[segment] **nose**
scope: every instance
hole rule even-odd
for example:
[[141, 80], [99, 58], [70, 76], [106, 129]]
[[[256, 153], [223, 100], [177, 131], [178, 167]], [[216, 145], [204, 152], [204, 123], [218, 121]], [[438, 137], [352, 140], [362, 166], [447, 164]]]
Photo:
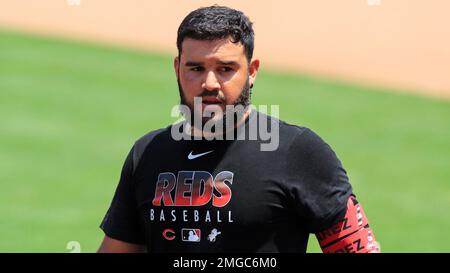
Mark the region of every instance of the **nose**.
[[220, 84], [216, 77], [215, 73], [213, 71], [209, 71], [206, 75], [206, 77], [204, 83], [202, 84], [202, 88], [207, 90], [212, 91], [219, 90], [220, 88]]

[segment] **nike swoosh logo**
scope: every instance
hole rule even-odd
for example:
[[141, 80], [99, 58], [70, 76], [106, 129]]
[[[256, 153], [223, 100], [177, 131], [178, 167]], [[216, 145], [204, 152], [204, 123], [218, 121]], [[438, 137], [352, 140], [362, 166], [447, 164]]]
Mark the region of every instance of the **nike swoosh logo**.
[[204, 153], [193, 155], [191, 150], [190, 154], [188, 155], [188, 159], [191, 160], [195, 159], [202, 156], [210, 153], [214, 151], [215, 150], [212, 150]]

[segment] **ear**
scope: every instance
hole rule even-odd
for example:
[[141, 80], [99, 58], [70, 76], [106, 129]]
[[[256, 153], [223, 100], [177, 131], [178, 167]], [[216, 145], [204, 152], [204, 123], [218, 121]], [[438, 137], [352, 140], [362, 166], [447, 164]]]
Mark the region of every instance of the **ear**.
[[250, 86], [253, 86], [255, 79], [256, 81], [256, 77], [260, 64], [260, 63], [259, 59], [252, 59], [249, 66], [249, 82]]
[[174, 68], [177, 79], [179, 79], [179, 73], [180, 61], [178, 56], [174, 58]]

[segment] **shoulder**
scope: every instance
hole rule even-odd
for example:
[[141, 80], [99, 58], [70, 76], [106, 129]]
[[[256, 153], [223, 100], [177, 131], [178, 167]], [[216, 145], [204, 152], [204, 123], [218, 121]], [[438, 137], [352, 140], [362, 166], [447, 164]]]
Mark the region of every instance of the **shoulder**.
[[320, 136], [316, 132], [311, 129], [307, 127], [293, 126], [291, 124], [291, 130], [295, 136], [293, 140], [291, 148], [295, 148], [302, 149], [305, 153], [309, 153], [322, 151], [323, 152], [328, 151], [332, 151], [330, 145]]
[[299, 125], [291, 124], [276, 117], [257, 111], [257, 118], [254, 118], [252, 122], [257, 123], [259, 130], [263, 129], [271, 132], [278, 131], [280, 142], [285, 145], [290, 143], [298, 137], [307, 131], [311, 131], [310, 129], [304, 126]]
[[331, 150], [331, 148], [318, 134], [308, 127], [302, 125], [292, 124], [269, 115], [257, 111], [257, 118], [253, 119], [254, 123], [256, 123], [261, 132], [261, 128], [270, 132], [271, 137], [277, 137], [280, 145], [278, 151], [292, 153], [292, 152], [297, 153], [308, 154], [312, 152], [325, 151]]
[[325, 147], [329, 146], [318, 134], [311, 129], [305, 126], [301, 125], [292, 124], [282, 120], [278, 120], [279, 124], [280, 138], [289, 143], [290, 148], [301, 148], [307, 150], [316, 149], [320, 147], [325, 146]]
[[135, 170], [141, 158], [144, 153], [148, 148], [150, 146], [156, 142], [162, 141], [166, 139], [168, 139], [170, 132], [170, 126], [167, 127], [158, 129], [150, 132], [137, 139], [134, 144], [132, 150], [133, 170]]
[[316, 132], [309, 128], [304, 126], [290, 124], [280, 120], [280, 141], [286, 142], [286, 147], [289, 158], [290, 164], [296, 164], [298, 168], [302, 166], [310, 170], [317, 170], [317, 168], [321, 168], [322, 170], [339, 168], [341, 164], [336, 154], [330, 145], [320, 136]]
[[163, 136], [169, 132], [169, 127], [165, 127], [167, 128], [162, 128], [155, 130], [151, 131], [137, 139], [134, 144], [134, 151], [136, 152], [140, 152], [146, 148], [149, 144], [159, 137]]

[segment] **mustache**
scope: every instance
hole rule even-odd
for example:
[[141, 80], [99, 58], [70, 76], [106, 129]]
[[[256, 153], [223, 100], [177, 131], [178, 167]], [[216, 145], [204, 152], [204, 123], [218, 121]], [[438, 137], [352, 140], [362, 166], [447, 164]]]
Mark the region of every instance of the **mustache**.
[[218, 90], [214, 91], [206, 90], [204, 89], [199, 96], [200, 97], [216, 97], [214, 98], [222, 102], [226, 101], [226, 98], [222, 91]]

